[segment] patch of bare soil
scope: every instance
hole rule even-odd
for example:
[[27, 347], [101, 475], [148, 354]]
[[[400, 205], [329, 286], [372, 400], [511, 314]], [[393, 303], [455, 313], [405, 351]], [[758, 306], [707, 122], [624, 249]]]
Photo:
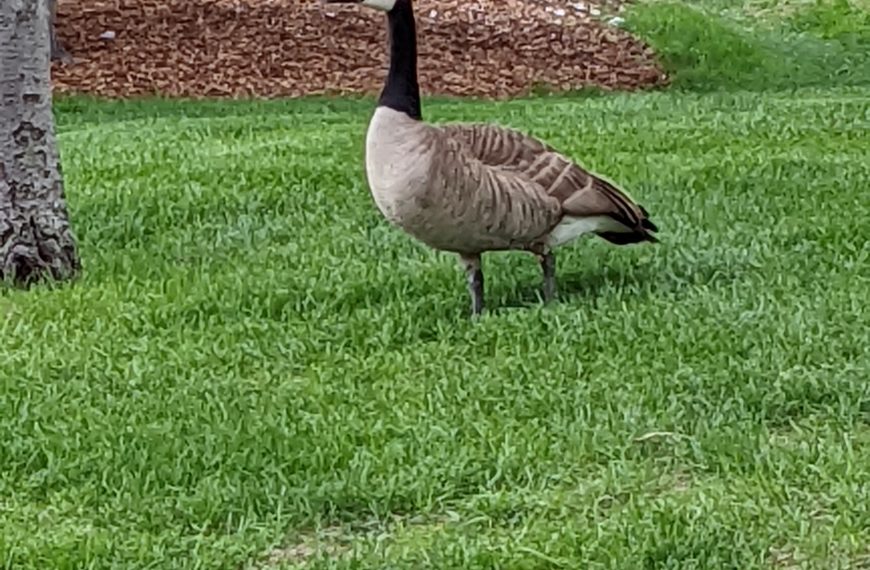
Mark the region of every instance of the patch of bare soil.
[[[387, 40], [384, 16], [370, 9], [353, 6], [322, 5], [318, 0], [59, 0], [57, 28], [60, 40], [75, 58], [73, 64], [53, 64], [54, 91], [114, 97], [157, 95], [176, 97], [277, 97], [333, 93], [377, 93], [386, 74]], [[523, 94], [536, 87], [564, 90], [594, 86], [610, 90], [630, 90], [661, 85], [668, 80], [648, 47], [606, 20], [618, 16], [620, 2], [600, 0], [595, 3], [554, 0], [417, 0], [415, 4], [418, 26], [421, 86], [425, 94], [454, 95], [500, 98]]]

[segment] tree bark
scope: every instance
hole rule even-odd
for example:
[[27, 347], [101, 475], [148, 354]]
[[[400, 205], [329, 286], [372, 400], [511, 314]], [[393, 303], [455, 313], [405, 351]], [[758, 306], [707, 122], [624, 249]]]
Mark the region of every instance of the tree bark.
[[75, 240], [69, 224], [60, 161], [54, 129], [50, 75], [49, 6], [44, 0], [0, 0], [0, 280], [26, 285], [47, 277], [62, 280], [74, 277], [80, 268]]

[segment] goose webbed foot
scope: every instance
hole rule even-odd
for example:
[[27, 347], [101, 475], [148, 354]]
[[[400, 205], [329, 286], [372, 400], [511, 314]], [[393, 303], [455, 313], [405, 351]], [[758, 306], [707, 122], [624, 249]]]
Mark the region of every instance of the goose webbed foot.
[[478, 316], [483, 312], [484, 306], [484, 278], [481, 266], [481, 259], [479, 254], [475, 255], [461, 255], [460, 258], [466, 273], [468, 290], [471, 298], [471, 311], [473, 316]]
[[556, 279], [555, 275], [556, 263], [554, 253], [548, 251], [538, 256], [543, 275], [543, 299], [546, 304], [556, 299], [557, 294]]

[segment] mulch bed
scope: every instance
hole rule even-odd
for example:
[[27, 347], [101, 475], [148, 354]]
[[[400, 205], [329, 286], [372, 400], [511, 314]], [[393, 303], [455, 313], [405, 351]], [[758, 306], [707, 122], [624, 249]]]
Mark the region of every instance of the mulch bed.
[[[59, 38], [76, 60], [71, 64], [53, 64], [53, 80], [56, 93], [81, 93], [118, 98], [145, 95], [176, 97], [279, 97], [318, 94], [375, 94], [381, 87], [386, 72], [386, 29], [383, 15], [362, 7], [325, 5], [315, 0], [59, 0], [57, 28]], [[610, 90], [630, 90], [660, 86], [668, 81], [650, 49], [626, 32], [605, 21], [618, 13], [619, 2], [593, 4], [553, 0], [416, 0], [421, 86], [425, 94], [501, 98], [524, 94], [537, 87], [560, 91], [593, 86]]]

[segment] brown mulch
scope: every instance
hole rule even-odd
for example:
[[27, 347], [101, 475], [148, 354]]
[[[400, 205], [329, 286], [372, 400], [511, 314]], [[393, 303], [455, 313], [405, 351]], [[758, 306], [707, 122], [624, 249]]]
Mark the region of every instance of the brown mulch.
[[[356, 6], [323, 5], [318, 0], [59, 0], [57, 28], [59, 38], [76, 60], [71, 64], [53, 64], [54, 91], [123, 97], [154, 94], [175, 97], [270, 97], [333, 93], [377, 93], [386, 73], [386, 32], [383, 14]], [[501, 97], [520, 95], [539, 85], [558, 91], [593, 86], [611, 90], [628, 90], [662, 85], [668, 81], [650, 49], [626, 32], [604, 21], [618, 10], [619, 2], [600, 0], [595, 3], [560, 0], [416, 0], [415, 5], [418, 27], [421, 86], [425, 94]]]

